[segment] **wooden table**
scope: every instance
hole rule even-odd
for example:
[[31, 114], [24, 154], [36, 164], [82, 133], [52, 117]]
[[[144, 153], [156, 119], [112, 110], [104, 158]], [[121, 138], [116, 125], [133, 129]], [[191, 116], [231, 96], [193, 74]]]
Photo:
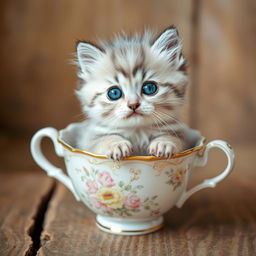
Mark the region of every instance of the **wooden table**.
[[[165, 215], [165, 226], [159, 231], [146, 235], [128, 237], [108, 234], [101, 231], [95, 226], [95, 215], [82, 204], [76, 201], [68, 190], [59, 183], [48, 177], [33, 163], [28, 152], [24, 153], [24, 159], [22, 159], [22, 147], [13, 149], [18, 157], [12, 160], [6, 151], [2, 151], [1, 159], [2, 165], [0, 175], [0, 255], [42, 255], [57, 256], [68, 255], [72, 256], [81, 255], [93, 256], [97, 255], [126, 256], [142, 255], [153, 256], [176, 255], [180, 256], [187, 255], [224, 255], [256, 255], [256, 173], [254, 165], [255, 155], [255, 146], [243, 146], [239, 145], [234, 147], [237, 155], [236, 167], [231, 175], [214, 189], [205, 189], [192, 196], [181, 209], [174, 208]], [[210, 155], [210, 160], [207, 167], [194, 170], [190, 186], [216, 174], [224, 168], [226, 159], [218, 150]], [[9, 166], [16, 166], [17, 170], [8, 170]], [[32, 171], [23, 170], [27, 168]]]

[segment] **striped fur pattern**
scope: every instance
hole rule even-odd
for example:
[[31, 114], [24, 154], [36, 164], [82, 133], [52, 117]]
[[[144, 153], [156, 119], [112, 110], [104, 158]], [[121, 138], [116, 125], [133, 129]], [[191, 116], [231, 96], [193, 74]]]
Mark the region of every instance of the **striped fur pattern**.
[[[141, 35], [128, 36], [124, 34], [117, 36], [112, 42], [100, 42], [97, 46], [87, 42], [77, 42], [77, 64], [79, 68], [78, 76], [81, 81], [81, 86], [76, 92], [81, 102], [83, 110], [87, 118], [85, 122], [85, 128], [81, 133], [77, 141], [77, 147], [96, 153], [104, 154], [113, 159], [118, 160], [133, 154], [147, 155], [151, 154], [160, 157], [168, 157], [182, 150], [184, 146], [180, 129], [181, 125], [177, 119], [179, 111], [183, 103], [188, 80], [185, 68], [185, 59], [182, 54], [181, 40], [175, 27], [170, 27], [158, 36], [147, 30]], [[154, 82], [157, 86], [157, 92], [153, 95], [146, 95], [142, 93], [142, 86], [146, 81]], [[114, 101], [109, 99], [107, 95], [108, 89], [114, 86], [120, 88], [122, 92], [122, 97]], [[131, 104], [139, 104], [136, 110], [129, 108]]]

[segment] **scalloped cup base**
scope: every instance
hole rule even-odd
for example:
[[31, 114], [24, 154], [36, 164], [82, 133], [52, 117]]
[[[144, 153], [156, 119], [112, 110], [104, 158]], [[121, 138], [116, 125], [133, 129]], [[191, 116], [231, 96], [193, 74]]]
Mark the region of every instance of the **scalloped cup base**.
[[132, 219], [116, 218], [97, 215], [96, 219], [96, 223], [97, 227], [103, 231], [113, 234], [122, 235], [142, 235], [154, 232], [158, 230], [163, 227], [163, 220], [164, 222], [163, 216], [160, 216], [147, 219]]

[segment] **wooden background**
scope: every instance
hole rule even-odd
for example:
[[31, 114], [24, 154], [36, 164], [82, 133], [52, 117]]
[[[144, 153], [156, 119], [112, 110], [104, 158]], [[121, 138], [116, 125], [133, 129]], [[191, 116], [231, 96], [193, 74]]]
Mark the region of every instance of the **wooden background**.
[[0, 66], [1, 82], [0, 105], [0, 126], [2, 133], [13, 133], [31, 135], [37, 130], [46, 126], [53, 126], [59, 129], [71, 122], [81, 120], [81, 110], [77, 99], [74, 94], [76, 87], [76, 68], [69, 63], [75, 48], [76, 39], [85, 39], [93, 41], [99, 38], [110, 38], [113, 34], [122, 30], [130, 32], [142, 30], [145, 26], [155, 28], [159, 32], [171, 24], [177, 25], [184, 43], [185, 53], [189, 61], [191, 82], [188, 104], [185, 111], [185, 122], [201, 131], [208, 139], [219, 138], [229, 140], [231, 144], [238, 143], [255, 143], [256, 92], [255, 82], [256, 78], [256, 22], [255, 18], [256, 2], [252, 0], [237, 0], [234, 4], [232, 0], [217, 1], [183, 0], [178, 1], [162, 0], [125, 1], [119, 0], [78, 0], [74, 1], [64, 0], [22, 0], [2, 0], [1, 4], [1, 61]]
[[[256, 135], [256, 49], [256, 0], [250, 0], [99, 0], [0, 0], [0, 90], [0, 255], [128, 255], [149, 255], [153, 256], [178, 255], [232, 255], [256, 255], [256, 191], [255, 186], [256, 174], [255, 169]], [[165, 215], [166, 225], [163, 230], [146, 236], [134, 237], [111, 236], [98, 230], [94, 224], [95, 215], [80, 203], [76, 202], [68, 190], [48, 177], [33, 161], [29, 149], [30, 137], [40, 128], [50, 126], [60, 129], [73, 122], [82, 120], [81, 109], [74, 93], [76, 87], [76, 68], [70, 64], [77, 39], [96, 40], [100, 38], [111, 38], [113, 34], [122, 30], [130, 32], [143, 30], [146, 25], [160, 31], [174, 23], [178, 28], [184, 44], [184, 52], [189, 62], [189, 73], [191, 80], [187, 104], [184, 110], [183, 120], [192, 127], [199, 129], [208, 140], [219, 139], [227, 140], [234, 148], [236, 153], [236, 166], [232, 174], [216, 188], [205, 190], [195, 194], [182, 209], [173, 209]], [[226, 160], [222, 153], [217, 151], [211, 155], [209, 164], [204, 168], [194, 170], [191, 180], [192, 185], [215, 175], [224, 168]], [[43, 142], [44, 153], [58, 166], [63, 165], [63, 160], [56, 157], [51, 143]]]

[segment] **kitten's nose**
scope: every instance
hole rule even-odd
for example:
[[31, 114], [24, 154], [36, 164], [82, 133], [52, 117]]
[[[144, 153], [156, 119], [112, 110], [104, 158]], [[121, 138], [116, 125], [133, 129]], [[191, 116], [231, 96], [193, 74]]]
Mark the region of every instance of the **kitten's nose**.
[[136, 110], [140, 105], [140, 103], [139, 102], [136, 102], [132, 103], [128, 103], [128, 107], [133, 110]]

